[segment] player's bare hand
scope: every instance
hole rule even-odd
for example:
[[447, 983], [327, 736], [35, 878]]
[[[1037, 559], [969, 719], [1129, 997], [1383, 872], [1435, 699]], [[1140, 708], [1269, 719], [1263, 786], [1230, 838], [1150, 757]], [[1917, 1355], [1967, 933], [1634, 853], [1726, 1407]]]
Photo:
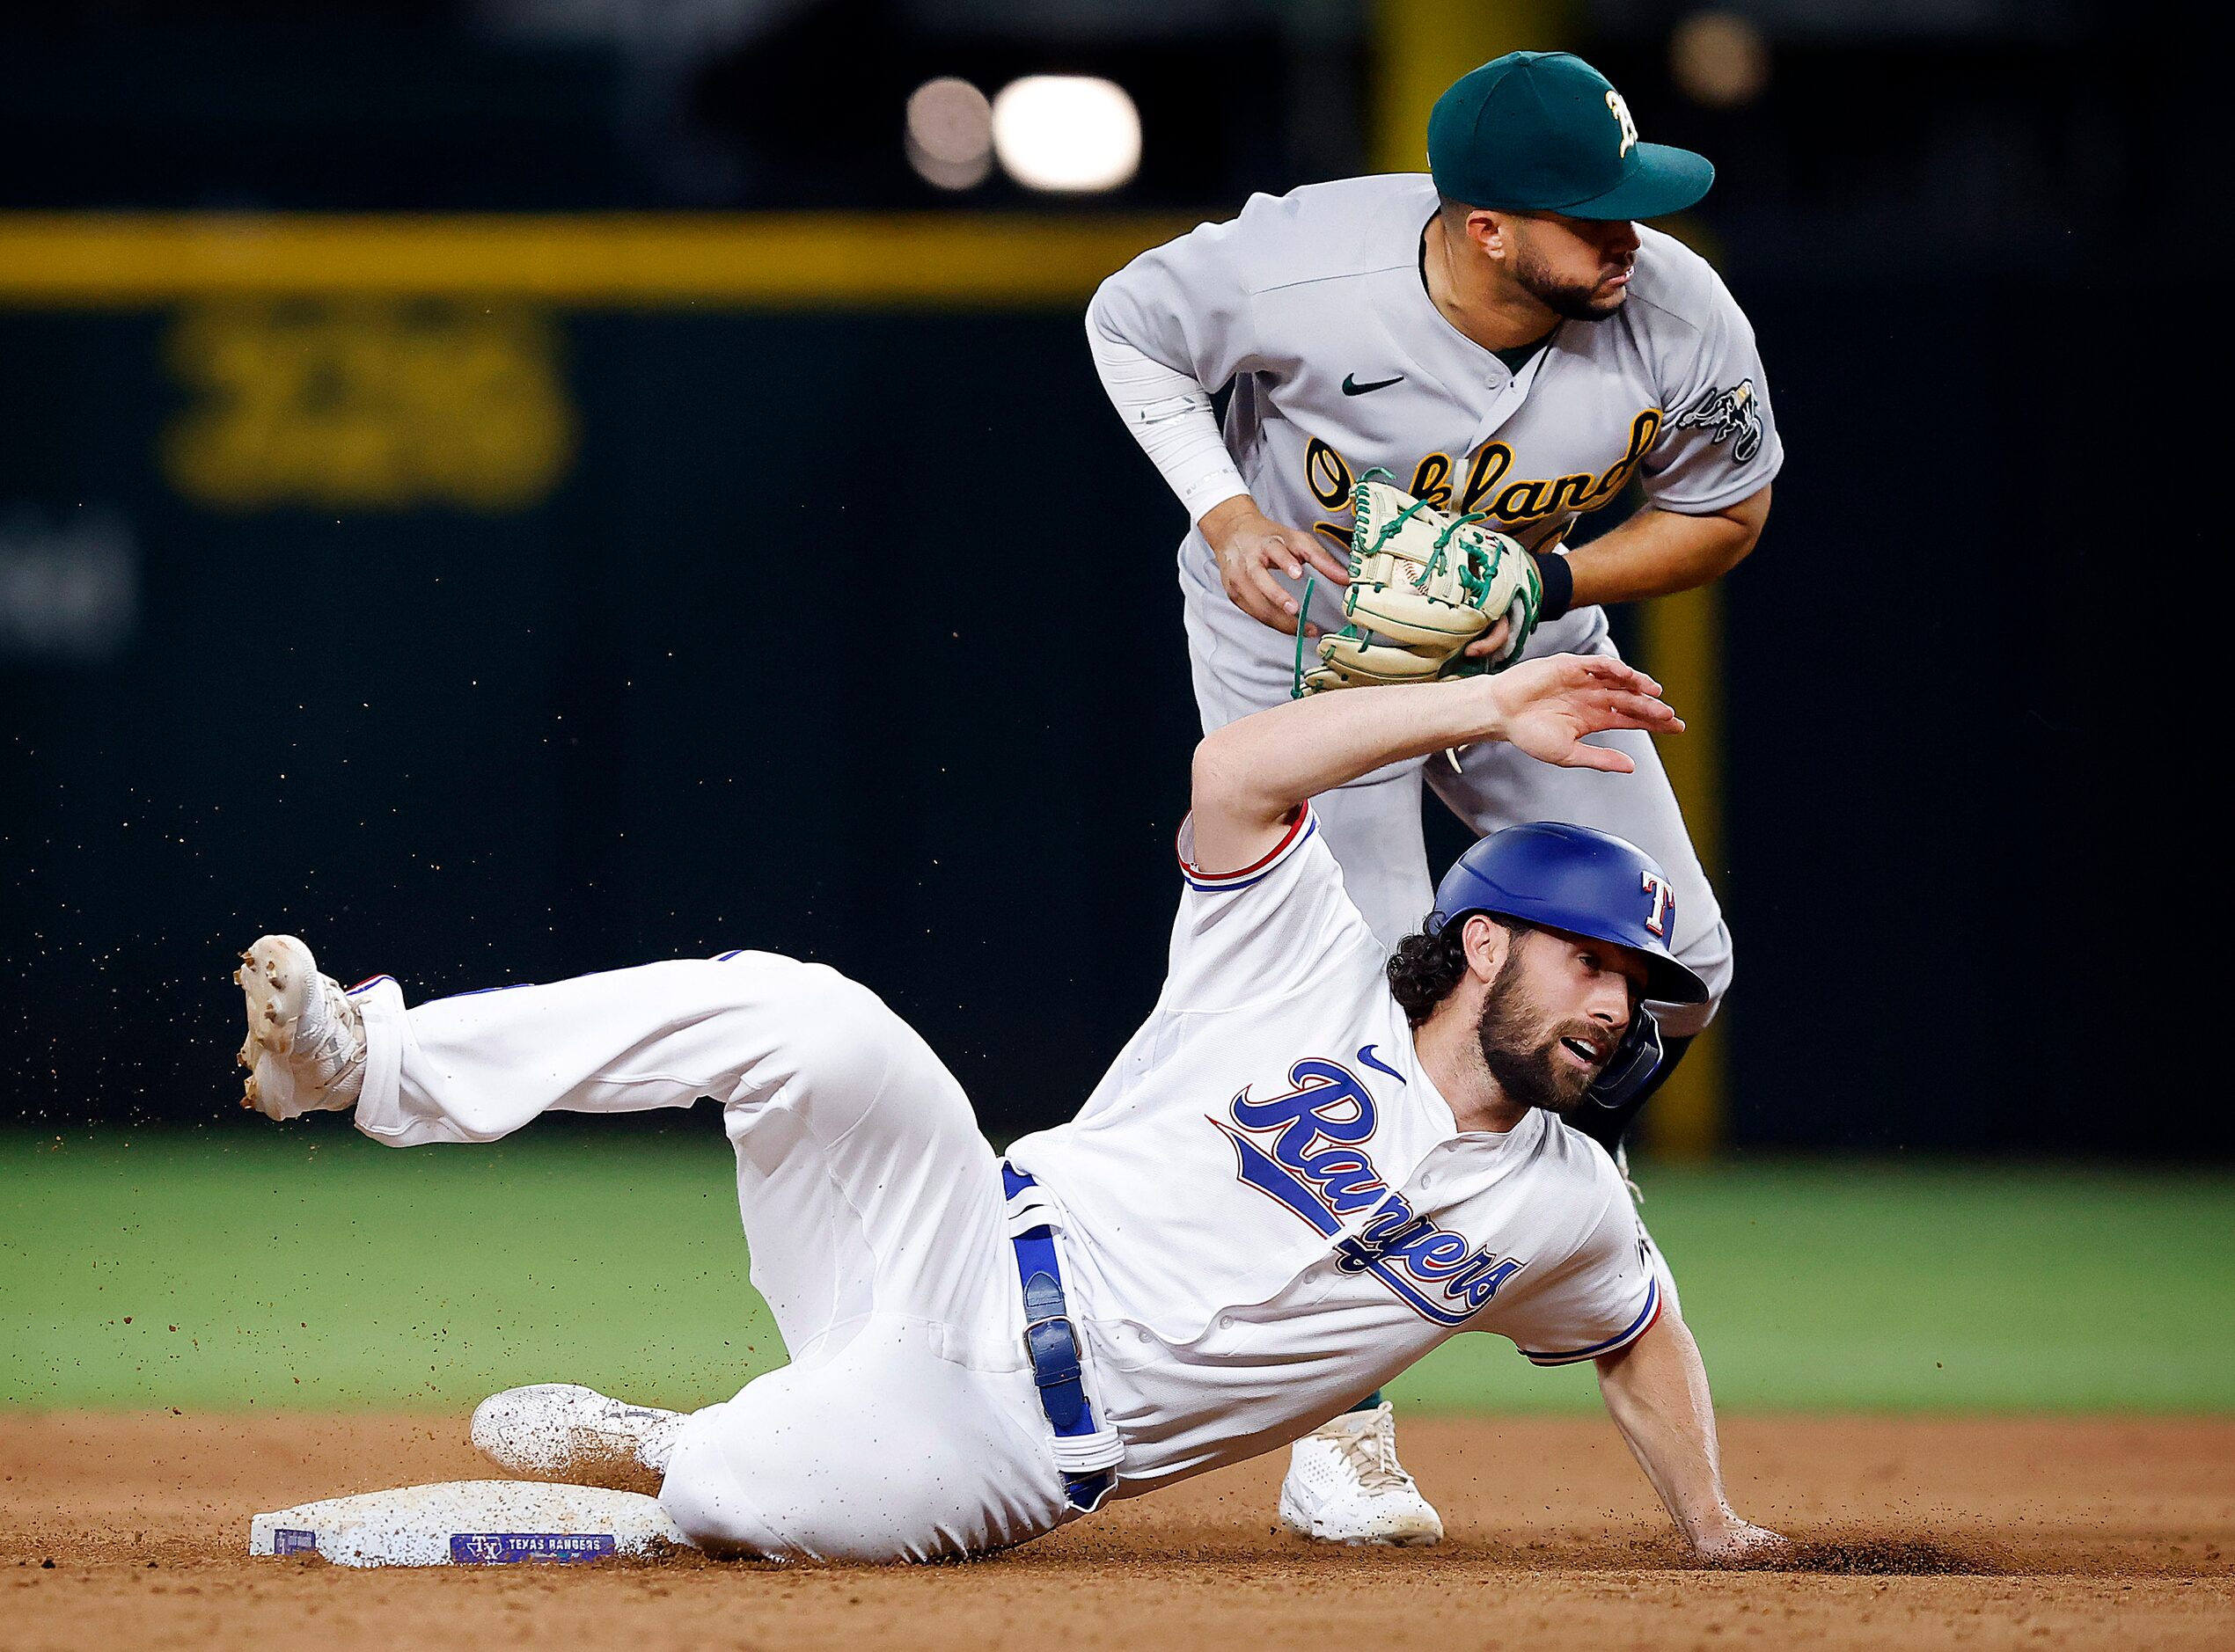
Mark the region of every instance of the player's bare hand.
[[1791, 1552], [1792, 1544], [1780, 1533], [1733, 1517], [1730, 1522], [1693, 1541], [1695, 1556], [1706, 1563], [1719, 1565], [1773, 1563]]
[[1492, 625], [1464, 648], [1463, 655], [1471, 658], [1486, 658], [1495, 655], [1503, 648], [1510, 630], [1510, 619], [1501, 616]]
[[1564, 654], [1521, 662], [1499, 675], [1479, 679], [1492, 700], [1494, 722], [1486, 733], [1540, 760], [1558, 765], [1627, 773], [1635, 770], [1633, 760], [1621, 750], [1583, 743], [1586, 735], [1620, 729], [1640, 729], [1653, 733], [1681, 733], [1684, 723], [1660, 698], [1661, 688], [1656, 681], [1620, 661], [1601, 656]]
[[1263, 515], [1244, 494], [1215, 506], [1202, 520], [1200, 527], [1217, 559], [1224, 588], [1237, 606], [1260, 622], [1287, 633], [1295, 629], [1299, 610], [1298, 592], [1280, 581], [1301, 581], [1308, 569], [1336, 585], [1347, 583], [1347, 566], [1315, 534], [1283, 525]]

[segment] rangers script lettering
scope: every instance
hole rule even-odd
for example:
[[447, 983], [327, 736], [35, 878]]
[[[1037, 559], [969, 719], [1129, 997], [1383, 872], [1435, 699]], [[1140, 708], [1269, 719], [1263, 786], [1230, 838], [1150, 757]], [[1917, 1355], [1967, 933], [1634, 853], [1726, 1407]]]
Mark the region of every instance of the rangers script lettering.
[[[1306, 1056], [1289, 1067], [1290, 1092], [1252, 1102], [1247, 1085], [1228, 1105], [1234, 1125], [1209, 1119], [1235, 1146], [1239, 1179], [1287, 1207], [1335, 1244], [1342, 1272], [1371, 1274], [1425, 1319], [1444, 1326], [1461, 1326], [1526, 1264], [1500, 1257], [1417, 1215], [1402, 1194], [1389, 1189], [1360, 1145], [1374, 1135], [1377, 1116], [1374, 1100], [1361, 1080], [1333, 1059]], [[1371, 1207], [1374, 1212], [1355, 1233], [1345, 1235], [1343, 1218]], [[1252, 1138], [1270, 1135], [1266, 1144]]]

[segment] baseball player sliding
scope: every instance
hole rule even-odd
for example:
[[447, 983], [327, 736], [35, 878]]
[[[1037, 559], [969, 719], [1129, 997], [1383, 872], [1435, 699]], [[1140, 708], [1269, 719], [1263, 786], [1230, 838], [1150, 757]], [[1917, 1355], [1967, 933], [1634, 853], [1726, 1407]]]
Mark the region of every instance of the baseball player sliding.
[[[1715, 580], [1750, 552], [1762, 530], [1782, 454], [1750, 326], [1712, 268], [1674, 238], [1633, 223], [1686, 209], [1707, 193], [1714, 169], [1696, 153], [1641, 142], [1625, 101], [1600, 74], [1572, 55], [1516, 52], [1466, 74], [1434, 106], [1425, 137], [1430, 172], [1349, 179], [1251, 199], [1234, 222], [1207, 225], [1140, 257], [1102, 286], [1086, 316], [1092, 355], [1110, 396], [1194, 523], [1177, 556], [1195, 691], [1206, 731], [1288, 698], [1306, 666], [1344, 681], [1379, 680], [1330, 635], [1344, 625], [1357, 485], [1377, 471], [1425, 505], [1473, 515], [1525, 552], [1534, 574], [1506, 618], [1468, 643], [1458, 669], [1565, 652], [1614, 657], [1602, 604], [1679, 591]], [[1731, 938], [1647, 735], [1630, 731], [1608, 740], [1634, 761], [1626, 775], [1537, 764], [1496, 743], [1376, 768], [1315, 801], [1321, 830], [1370, 929], [1388, 947], [1404, 936], [1429, 897], [1421, 819], [1422, 780], [1478, 835], [1539, 817], [1588, 823], [1636, 841], [1666, 868], [1681, 916], [1672, 947], [1709, 989], [1698, 1002], [1658, 1005], [1667, 1045], [1659, 1078], [1578, 1122], [1610, 1147], [1712, 1014], [1733, 975]], [[1396, 1462], [1389, 1418], [1375, 1398], [1300, 1444], [1282, 1497], [1283, 1519], [1314, 1536], [1351, 1541], [1434, 1542], [1441, 1523]], [[1645, 506], [1614, 531], [1572, 551], [1562, 541], [1575, 520], [1637, 488]], [[1231, 384], [1222, 431], [1211, 391]]]
[[1599, 654], [1533, 660], [1499, 676], [1307, 699], [1232, 722], [1198, 747], [1168, 978], [1154, 1009], [1073, 1122], [991, 1152], [959, 1085], [922, 1041], [870, 992], [825, 967], [748, 951], [406, 1006], [387, 976], [344, 993], [292, 937], [264, 937], [244, 957], [250, 1103], [275, 1118], [353, 1106], [357, 1129], [393, 1145], [498, 1139], [547, 1111], [613, 1112], [722, 1102], [757, 1286], [777, 1319], [794, 1363], [689, 1415], [628, 1406], [575, 1385], [545, 1385], [495, 1395], [475, 1414], [475, 1443], [508, 1469], [591, 1483], [652, 1487], [679, 1528], [711, 1551], [811, 1561], [929, 1559], [1021, 1544], [1097, 1508], [1285, 1444], [1461, 1330], [1499, 1332], [1539, 1363], [1594, 1360], [1612, 1417], [1694, 1551], [1728, 1559], [1782, 1541], [1728, 1506], [1700, 1356], [1611, 1160], [1563, 1119], [1636, 1069], [1644, 998], [1696, 1004], [1710, 989], [1667, 945], [1682, 907], [1664, 869], [1629, 843], [1587, 829], [1535, 823], [1486, 837], [1452, 871], [1425, 926], [1389, 956], [1347, 892], [1312, 798], [1427, 752], [1495, 743], [1549, 765], [1626, 772], [1633, 760], [1585, 736], [1681, 727], [1649, 678]]

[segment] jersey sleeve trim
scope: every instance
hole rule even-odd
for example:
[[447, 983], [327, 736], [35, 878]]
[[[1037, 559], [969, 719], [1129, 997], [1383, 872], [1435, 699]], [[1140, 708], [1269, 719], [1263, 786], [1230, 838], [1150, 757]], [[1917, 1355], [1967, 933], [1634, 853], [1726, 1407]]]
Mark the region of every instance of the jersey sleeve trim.
[[1312, 837], [1317, 829], [1316, 816], [1308, 802], [1302, 806], [1282, 839], [1271, 850], [1248, 866], [1229, 873], [1205, 873], [1188, 859], [1191, 818], [1182, 825], [1176, 851], [1181, 870], [1189, 887], [1201, 893], [1223, 893], [1248, 888], [1263, 879]]
[[1646, 1300], [1638, 1317], [1625, 1330], [1603, 1341], [1577, 1349], [1562, 1352], [1542, 1352], [1523, 1349], [1520, 1350], [1532, 1363], [1541, 1366], [1555, 1366], [1599, 1357], [1619, 1349], [1638, 1339], [1657, 1322], [1662, 1306], [1656, 1277], [1649, 1277]]

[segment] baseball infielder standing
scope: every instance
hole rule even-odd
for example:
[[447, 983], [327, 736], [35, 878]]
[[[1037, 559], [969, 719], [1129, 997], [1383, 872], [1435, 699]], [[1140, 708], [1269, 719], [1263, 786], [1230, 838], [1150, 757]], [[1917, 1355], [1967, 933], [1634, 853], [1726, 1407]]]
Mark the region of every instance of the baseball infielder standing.
[[[1633, 223], [1688, 208], [1708, 191], [1713, 167], [1692, 152], [1640, 142], [1625, 102], [1600, 74], [1572, 55], [1518, 52], [1460, 78], [1434, 106], [1426, 136], [1431, 173], [1361, 177], [1251, 199], [1234, 222], [1206, 225], [1139, 258], [1102, 286], [1087, 312], [1092, 354], [1110, 398], [1194, 523], [1177, 557], [1195, 691], [1206, 731], [1289, 698], [1301, 650], [1294, 632], [1339, 627], [1355, 484], [1374, 469], [1431, 507], [1473, 514], [1528, 550], [1540, 577], [1524, 654], [1615, 654], [1601, 604], [1676, 592], [1715, 580], [1750, 552], [1765, 522], [1782, 454], [1750, 326], [1712, 268], [1674, 238]], [[1394, 947], [1427, 902], [1421, 781], [1478, 834], [1538, 817], [1589, 823], [1640, 844], [1667, 870], [1676, 898], [1675, 953], [1709, 987], [1702, 1003], [1659, 1006], [1671, 1069], [1732, 979], [1732, 941], [1647, 735], [1612, 735], [1636, 769], [1623, 776], [1537, 764], [1497, 745], [1377, 768], [1315, 801], [1321, 829], [1373, 933]], [[1298, 1446], [1281, 1503], [1283, 1519], [1314, 1536], [1345, 1541], [1434, 1542], [1441, 1523], [1396, 1462], [1389, 1415], [1374, 1397]], [[1611, 503], [1635, 482], [1646, 506], [1613, 532], [1571, 552], [1561, 542], [1578, 515]], [[1651, 1085], [1626, 1106], [1576, 1121], [1613, 1148]], [[1502, 623], [1466, 650], [1484, 664], [1509, 642]], [[1233, 385], [1221, 432], [1210, 393]]]
[[1623, 771], [1630, 761], [1584, 735], [1679, 726], [1649, 680], [1607, 657], [1559, 657], [1465, 681], [1315, 698], [1235, 722], [1198, 747], [1168, 978], [1156, 1006], [1074, 1121], [993, 1155], [954, 1077], [877, 998], [825, 967], [748, 952], [406, 1006], [392, 979], [343, 993], [291, 937], [264, 937], [244, 956], [250, 1102], [275, 1117], [353, 1106], [358, 1129], [391, 1144], [495, 1140], [552, 1109], [598, 1113], [722, 1101], [758, 1286], [794, 1363], [689, 1415], [632, 1407], [568, 1384], [507, 1391], [476, 1412], [474, 1441], [506, 1467], [582, 1482], [652, 1486], [683, 1532], [709, 1550], [801, 1560], [921, 1560], [1018, 1544], [1096, 1509], [1283, 1444], [1462, 1329], [1498, 1331], [1538, 1362], [1595, 1361], [1611, 1414], [1693, 1549], [1727, 1559], [1778, 1541], [1726, 1503], [1700, 1356], [1610, 1159], [1561, 1120], [1616, 1072], [1643, 1027], [1642, 998], [1698, 1001], [1707, 986], [1667, 947], [1667, 876], [1634, 845], [1582, 828], [1529, 824], [1484, 839], [1453, 869], [1426, 926], [1390, 960], [1352, 901], [1308, 800], [1375, 769], [1462, 742], [1502, 742], [1545, 762]]

